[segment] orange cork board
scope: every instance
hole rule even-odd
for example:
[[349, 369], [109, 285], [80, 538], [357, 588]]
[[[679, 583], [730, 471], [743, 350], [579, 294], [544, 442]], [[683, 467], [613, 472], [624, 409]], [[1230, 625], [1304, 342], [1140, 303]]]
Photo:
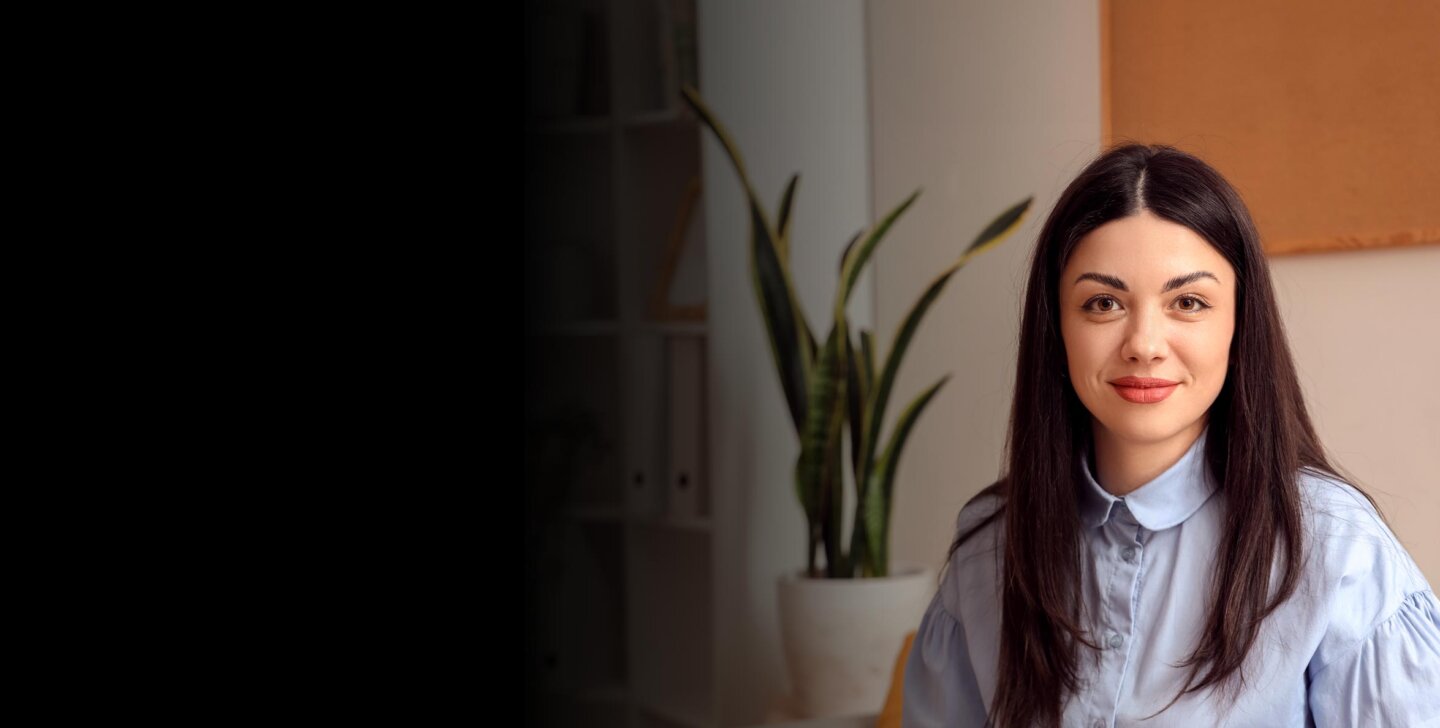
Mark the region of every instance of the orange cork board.
[[1102, 144], [1126, 141], [1170, 144], [1204, 158], [1237, 187], [1254, 217], [1268, 255], [1374, 247], [1440, 244], [1440, 10], [1440, 2], [1383, 0], [1377, 2], [1212, 0], [1203, 3], [1147, 0], [1100, 0]]

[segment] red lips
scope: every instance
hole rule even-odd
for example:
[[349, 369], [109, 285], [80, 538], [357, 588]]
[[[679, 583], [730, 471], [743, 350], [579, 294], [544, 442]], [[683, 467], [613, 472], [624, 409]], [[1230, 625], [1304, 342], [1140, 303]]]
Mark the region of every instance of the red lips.
[[1178, 388], [1178, 382], [1155, 378], [1127, 376], [1110, 382], [1120, 397], [1132, 403], [1139, 404], [1155, 404], [1165, 400]]
[[1178, 384], [1177, 382], [1170, 380], [1156, 378], [1128, 376], [1113, 380], [1109, 383], [1119, 386], [1137, 388], [1163, 387]]

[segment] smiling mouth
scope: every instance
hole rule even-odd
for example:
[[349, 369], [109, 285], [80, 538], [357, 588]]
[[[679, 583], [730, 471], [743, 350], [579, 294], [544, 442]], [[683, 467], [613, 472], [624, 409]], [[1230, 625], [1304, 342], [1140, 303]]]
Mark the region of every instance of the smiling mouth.
[[1170, 386], [1177, 384], [1179, 382], [1153, 377], [1125, 376], [1112, 381], [1109, 383], [1120, 386], [1139, 388]]
[[1168, 398], [1178, 386], [1178, 382], [1161, 386], [1129, 386], [1111, 383], [1120, 397], [1132, 403], [1141, 404], [1152, 404], [1161, 402]]

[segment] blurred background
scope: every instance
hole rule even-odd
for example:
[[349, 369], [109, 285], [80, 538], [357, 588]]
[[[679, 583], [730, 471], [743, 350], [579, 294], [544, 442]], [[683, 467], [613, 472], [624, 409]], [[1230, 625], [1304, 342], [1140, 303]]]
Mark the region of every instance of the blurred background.
[[[892, 620], [917, 622], [953, 535], [955, 514], [971, 495], [1000, 476], [1026, 264], [1039, 229], [1060, 191], [1104, 146], [1122, 140], [1172, 144], [1203, 157], [1240, 189], [1264, 239], [1311, 414], [1334, 458], [1372, 493], [1431, 584], [1440, 583], [1440, 324], [1433, 296], [1440, 269], [1440, 7], [1428, 2], [1344, 3], [976, 1], [543, 0], [525, 4], [525, 266], [526, 724], [601, 726], [884, 725], [900, 643], [886, 642], [852, 691], [874, 707], [837, 720], [800, 696], [786, 649], [797, 649], [783, 579], [803, 573], [811, 556], [806, 517], [795, 490], [798, 439], [751, 278], [749, 205], [737, 168], [679, 92], [692, 85], [730, 134], [758, 200], [774, 223], [790, 176], [799, 174], [788, 224], [788, 265], [795, 298], [817, 338], [829, 333], [841, 254], [849, 241], [920, 190], [860, 276], [847, 308], [852, 331], [871, 330], [881, 361], [917, 298], [997, 214], [1030, 195], [1035, 202], [1011, 236], [955, 273], [916, 331], [897, 375], [883, 433], [924, 389], [950, 376], [915, 423], [894, 478], [887, 557], [895, 574], [913, 573], [909, 586], [865, 579], [895, 595]], [[855, 512], [853, 475], [847, 467], [842, 507], [847, 527]]]

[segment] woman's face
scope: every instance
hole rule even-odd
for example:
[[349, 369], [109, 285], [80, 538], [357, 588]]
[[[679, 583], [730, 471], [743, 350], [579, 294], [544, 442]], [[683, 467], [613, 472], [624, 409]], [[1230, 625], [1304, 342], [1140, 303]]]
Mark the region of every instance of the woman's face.
[[[1079, 398], [1092, 415], [1097, 436], [1134, 444], [1155, 443], [1183, 434], [1198, 436], [1227, 376], [1229, 352], [1235, 325], [1235, 273], [1228, 261], [1193, 230], [1146, 212], [1114, 220], [1092, 231], [1079, 242], [1062, 272], [1059, 291], [1061, 331], [1067, 357], [1069, 378]], [[1157, 378], [1174, 385], [1148, 388], [1117, 387], [1113, 382], [1124, 377]]]

